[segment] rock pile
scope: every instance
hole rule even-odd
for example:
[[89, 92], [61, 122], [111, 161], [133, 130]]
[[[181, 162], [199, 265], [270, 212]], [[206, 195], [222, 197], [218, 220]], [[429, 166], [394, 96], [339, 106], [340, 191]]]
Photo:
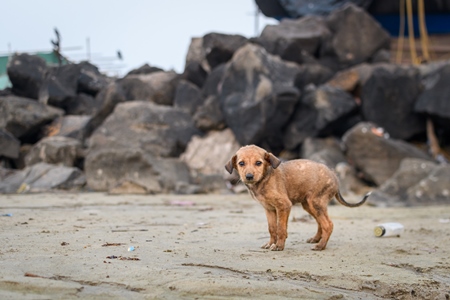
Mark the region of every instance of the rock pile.
[[450, 103], [447, 98], [450, 93], [450, 61], [417, 66], [394, 65], [389, 63], [389, 36], [371, 16], [356, 6], [348, 5], [325, 17], [308, 16], [297, 20], [283, 20], [280, 24], [267, 26], [259, 37], [248, 39], [242, 36], [213, 33], [192, 40], [186, 59], [185, 71], [181, 74], [145, 65], [121, 78], [110, 78], [100, 73], [96, 67], [87, 62], [49, 68], [39, 57], [16, 53], [9, 61], [8, 74], [13, 87], [0, 93], [0, 193], [30, 192], [57, 189], [106, 191], [112, 193], [189, 193], [216, 192], [227, 189], [223, 165], [241, 145], [257, 144], [285, 159], [304, 157], [320, 161], [335, 169], [341, 180], [343, 191], [359, 193], [368, 189], [377, 189], [371, 202], [381, 205], [408, 205], [450, 202], [450, 166], [437, 162], [427, 149], [427, 119], [435, 126], [433, 132], [440, 144], [440, 157], [445, 159], [450, 133]]

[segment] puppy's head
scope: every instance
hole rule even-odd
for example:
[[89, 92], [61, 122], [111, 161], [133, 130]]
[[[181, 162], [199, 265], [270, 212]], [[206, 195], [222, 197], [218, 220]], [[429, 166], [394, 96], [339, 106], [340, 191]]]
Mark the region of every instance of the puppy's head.
[[271, 168], [276, 169], [280, 165], [281, 161], [271, 153], [268, 152], [261, 148], [254, 145], [251, 145], [240, 148], [236, 153], [225, 166], [226, 170], [231, 174], [234, 168], [237, 170], [240, 178], [245, 184], [253, 184], [259, 182], [266, 174], [268, 169]]

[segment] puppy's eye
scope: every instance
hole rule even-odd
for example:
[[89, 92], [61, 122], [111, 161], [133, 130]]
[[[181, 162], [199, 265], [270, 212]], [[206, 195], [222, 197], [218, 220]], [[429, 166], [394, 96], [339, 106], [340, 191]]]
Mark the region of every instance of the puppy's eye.
[[244, 166], [246, 164], [242, 161], [241, 160], [238, 164], [241, 166]]
[[262, 165], [262, 162], [261, 161], [257, 161], [255, 164], [258, 166]]

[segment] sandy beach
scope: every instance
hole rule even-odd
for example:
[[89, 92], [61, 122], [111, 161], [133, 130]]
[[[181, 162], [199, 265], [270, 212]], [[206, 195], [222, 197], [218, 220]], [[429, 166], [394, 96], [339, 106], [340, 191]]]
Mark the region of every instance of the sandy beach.
[[[444, 206], [406, 208], [376, 208], [368, 206], [349, 208], [337, 204], [329, 206], [329, 213], [334, 223], [334, 231], [325, 251], [313, 252], [305, 241], [315, 233], [316, 223], [299, 207], [294, 207], [290, 217], [286, 249], [278, 253], [259, 248], [269, 238], [263, 208], [247, 195], [195, 195], [113, 196], [100, 193], [56, 193], [52, 194], [0, 195], [0, 202], [0, 260], [0, 298], [7, 299], [256, 299], [450, 299], [450, 207]], [[373, 235], [376, 224], [393, 221], [403, 223], [405, 230], [401, 237], [378, 238]]]

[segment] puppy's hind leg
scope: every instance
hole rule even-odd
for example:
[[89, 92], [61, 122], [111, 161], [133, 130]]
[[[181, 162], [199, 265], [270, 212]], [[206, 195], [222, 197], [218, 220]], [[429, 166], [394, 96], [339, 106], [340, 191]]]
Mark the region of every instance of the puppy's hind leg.
[[309, 243], [316, 243], [318, 244], [311, 249], [314, 250], [323, 250], [326, 246], [329, 239], [332, 233], [334, 225], [328, 215], [327, 208], [326, 204], [324, 205], [319, 205], [319, 203], [328, 203], [325, 198], [323, 202], [322, 199], [318, 199], [313, 203], [309, 202], [308, 207], [307, 211], [315, 218], [318, 224], [318, 231], [315, 236], [307, 241]]
[[305, 201], [302, 205], [305, 211], [309, 213], [312, 217], [313, 216], [317, 223], [318, 227], [316, 234], [312, 237], [307, 239], [306, 242], [309, 243], [317, 243], [321, 240], [322, 234], [322, 230], [321, 226], [316, 217], [313, 213], [309, 208], [308, 204]]

